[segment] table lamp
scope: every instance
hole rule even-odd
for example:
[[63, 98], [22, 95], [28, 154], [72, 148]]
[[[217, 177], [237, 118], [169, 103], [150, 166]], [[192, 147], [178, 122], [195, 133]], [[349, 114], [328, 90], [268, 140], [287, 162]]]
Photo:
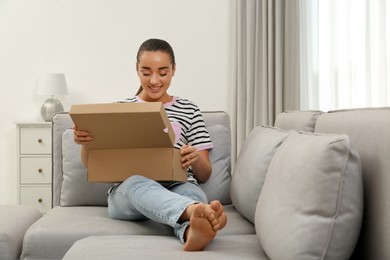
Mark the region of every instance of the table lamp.
[[62, 95], [66, 95], [68, 94], [66, 82], [64, 74], [56, 73], [51, 73], [43, 76], [39, 79], [36, 94], [39, 95], [47, 95], [52, 96], [46, 100], [42, 105], [41, 110], [41, 116], [44, 121], [51, 121], [54, 114], [64, 111], [63, 106], [60, 101], [54, 98], [54, 96]]

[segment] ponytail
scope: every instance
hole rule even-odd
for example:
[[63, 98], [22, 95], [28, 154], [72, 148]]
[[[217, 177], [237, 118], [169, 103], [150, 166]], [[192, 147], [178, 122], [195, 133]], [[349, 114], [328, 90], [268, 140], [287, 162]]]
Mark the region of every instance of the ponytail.
[[135, 95], [136, 96], [137, 96], [141, 93], [143, 89], [142, 86], [140, 86]]

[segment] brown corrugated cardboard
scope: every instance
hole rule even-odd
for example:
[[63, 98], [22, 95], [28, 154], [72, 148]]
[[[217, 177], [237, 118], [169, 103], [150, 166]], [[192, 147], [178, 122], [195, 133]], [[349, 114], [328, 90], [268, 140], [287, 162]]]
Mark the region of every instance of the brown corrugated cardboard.
[[78, 129], [88, 131], [94, 139], [92, 143], [88, 145], [88, 180], [94, 182], [120, 182], [133, 175], [141, 175], [159, 181], [187, 181], [187, 172], [181, 167], [179, 150], [172, 147], [176, 138], [162, 103], [158, 102], [146, 102], [144, 103], [114, 103], [73, 105], [70, 110], [70, 115]]

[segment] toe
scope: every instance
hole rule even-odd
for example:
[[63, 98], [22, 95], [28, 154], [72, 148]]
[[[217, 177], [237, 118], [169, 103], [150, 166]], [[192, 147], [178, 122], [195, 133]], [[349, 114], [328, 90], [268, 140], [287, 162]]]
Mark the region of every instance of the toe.
[[206, 213], [206, 206], [202, 204], [198, 204], [200, 205], [196, 205], [198, 206], [194, 209], [193, 216], [200, 218], [204, 217]]

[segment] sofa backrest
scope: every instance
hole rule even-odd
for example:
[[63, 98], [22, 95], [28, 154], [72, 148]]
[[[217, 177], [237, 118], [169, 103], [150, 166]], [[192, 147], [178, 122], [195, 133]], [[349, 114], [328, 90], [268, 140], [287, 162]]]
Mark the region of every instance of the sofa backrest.
[[275, 122], [275, 126], [286, 130], [291, 129], [305, 131], [311, 128], [318, 133], [338, 133], [347, 134], [350, 138], [352, 146], [358, 151], [362, 164], [362, 168], [364, 191], [364, 205], [363, 222], [359, 240], [354, 252], [353, 259], [390, 259], [390, 249], [388, 246], [390, 242], [390, 133], [390, 107], [384, 108], [368, 108], [330, 111], [326, 113], [318, 111], [289, 111], [278, 116]]
[[[106, 191], [113, 183], [91, 183], [86, 181], [86, 170], [80, 159], [80, 146], [74, 143], [73, 138], [73, 122], [68, 113], [59, 113], [54, 116], [52, 120], [53, 125], [52, 132], [52, 206], [90, 206], [94, 205], [102, 206], [106, 206]], [[215, 111], [207, 111], [202, 113], [208, 130], [214, 145], [214, 147], [209, 154], [213, 169], [212, 175], [207, 183], [201, 184], [202, 189], [204, 190], [210, 201], [216, 199], [221, 200], [223, 204], [231, 204], [230, 193], [231, 163], [230, 152], [231, 148], [230, 144], [231, 138], [230, 116], [225, 112]]]

